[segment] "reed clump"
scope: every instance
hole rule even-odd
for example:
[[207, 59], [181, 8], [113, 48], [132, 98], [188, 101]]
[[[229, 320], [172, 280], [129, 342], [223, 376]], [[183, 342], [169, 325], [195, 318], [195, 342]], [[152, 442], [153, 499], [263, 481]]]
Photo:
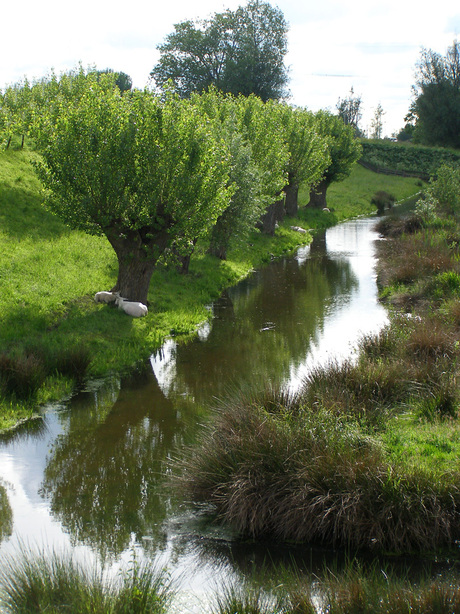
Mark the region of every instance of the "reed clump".
[[59, 349], [51, 349], [44, 346], [28, 347], [15, 349], [10, 352], [4, 352], [0, 354], [0, 394], [18, 400], [30, 400], [36, 398], [38, 392], [45, 382], [47, 377], [55, 374], [59, 374], [79, 382], [83, 380], [88, 370], [91, 360], [90, 350], [86, 347], [81, 345]]

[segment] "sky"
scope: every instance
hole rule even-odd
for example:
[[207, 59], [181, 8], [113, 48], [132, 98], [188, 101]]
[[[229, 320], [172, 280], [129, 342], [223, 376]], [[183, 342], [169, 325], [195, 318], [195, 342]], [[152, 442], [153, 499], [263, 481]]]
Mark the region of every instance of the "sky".
[[[366, 133], [370, 128], [378, 104], [383, 108], [383, 133], [388, 137], [402, 128], [411, 102], [416, 66], [422, 47], [444, 54], [460, 34], [460, 2], [456, 0], [442, 0], [426, 3], [416, 0], [287, 0], [270, 0], [270, 4], [280, 9], [289, 25], [286, 64], [289, 69], [290, 103], [315, 111], [326, 108], [335, 113], [338, 100], [348, 97], [352, 87], [355, 96], [360, 96], [363, 115], [359, 126]], [[201, 18], [246, 4], [246, 0], [148, 0], [82, 0], [66, 2], [59, 0], [24, 0], [7, 3], [2, 8], [2, 32], [0, 38], [0, 88], [20, 81], [26, 77], [30, 80], [42, 78], [53, 70], [58, 74], [81, 65], [126, 72], [132, 79], [135, 87], [143, 88], [149, 85], [149, 74], [159, 58], [157, 47], [181, 20]]]

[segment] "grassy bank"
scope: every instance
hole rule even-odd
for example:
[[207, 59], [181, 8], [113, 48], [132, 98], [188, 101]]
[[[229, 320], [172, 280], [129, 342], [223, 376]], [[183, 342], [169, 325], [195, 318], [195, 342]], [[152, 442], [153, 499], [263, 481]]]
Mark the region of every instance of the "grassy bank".
[[456, 556], [460, 530], [459, 396], [458, 376], [460, 309], [460, 224], [452, 209], [435, 212], [424, 205], [417, 214], [403, 219], [385, 219], [377, 226], [386, 239], [379, 243], [379, 277], [382, 299], [388, 301], [392, 322], [378, 334], [360, 340], [357, 361], [335, 362], [312, 370], [301, 389], [294, 396], [275, 389], [228, 399], [204, 434], [201, 444], [191, 449], [182, 462], [180, 480], [190, 499], [211, 502], [219, 519], [245, 536], [394, 553], [447, 553]]
[[[390, 189], [399, 200], [420, 189], [414, 179], [400, 179], [390, 186], [386, 184], [388, 179], [357, 167], [349, 180], [330, 188], [331, 213], [301, 211], [298, 219], [284, 220], [273, 238], [256, 233], [244, 243], [233, 247], [226, 262], [206, 255], [206, 244], [198, 245], [187, 276], [181, 275], [172, 267], [159, 266], [153, 275], [149, 297], [149, 315], [142, 319], [132, 319], [110, 306], [95, 303], [92, 298], [97, 291], [111, 288], [116, 280], [117, 268], [115, 254], [105, 239], [70, 230], [41, 206], [40, 187], [32, 169], [34, 152], [10, 149], [0, 154], [0, 238], [2, 245], [0, 256], [0, 339], [2, 372], [8, 374], [0, 392], [0, 430], [28, 417], [44, 402], [69, 395], [80, 378], [126, 369], [149, 356], [169, 335], [187, 336], [194, 333], [198, 324], [208, 317], [206, 306], [226, 288], [234, 284], [266, 261], [291, 252], [299, 245], [310, 240], [310, 235], [292, 231], [291, 225], [311, 229], [325, 227], [352, 216], [373, 211], [374, 207], [370, 204], [369, 190]], [[308, 194], [301, 193], [300, 202], [306, 204]]]

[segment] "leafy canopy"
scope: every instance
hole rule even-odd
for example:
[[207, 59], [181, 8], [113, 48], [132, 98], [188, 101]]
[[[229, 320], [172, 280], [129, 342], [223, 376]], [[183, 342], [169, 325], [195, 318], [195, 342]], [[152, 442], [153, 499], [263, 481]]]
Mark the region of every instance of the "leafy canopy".
[[328, 186], [333, 182], [341, 181], [349, 175], [354, 164], [359, 158], [361, 154], [361, 145], [355, 136], [353, 127], [350, 125], [345, 125], [341, 117], [334, 115], [327, 111], [318, 111], [315, 115], [316, 125], [316, 129], [319, 136], [325, 139], [329, 158], [329, 164], [324, 172], [322, 181]]
[[419, 61], [417, 65], [416, 82], [413, 87], [414, 97], [408, 118], [415, 120], [414, 142], [425, 144], [456, 148], [460, 148], [460, 43], [456, 41], [448, 49], [446, 55], [442, 56], [432, 50], [422, 49]]
[[214, 138], [211, 122], [205, 120], [193, 105], [169, 93], [160, 98], [146, 91], [137, 90], [127, 95], [114, 88], [112, 75], [79, 74], [75, 77], [63, 76], [52, 109], [37, 120], [37, 144], [44, 160], [38, 165], [39, 175], [45, 186], [48, 206], [73, 227], [99, 234], [114, 231], [150, 229], [150, 234], [168, 227], [171, 234], [190, 231], [210, 223], [228, 203], [227, 169], [228, 157], [225, 144]]
[[287, 24], [281, 11], [267, 3], [259, 0], [250, 0], [247, 5], [234, 11], [227, 10], [222, 13], [215, 13], [211, 18], [192, 21], [188, 20], [176, 24], [173, 32], [167, 36], [165, 42], [157, 47], [162, 57], [150, 74], [158, 87], [163, 87], [169, 80], [181, 97], [188, 97], [193, 92], [204, 92], [211, 84], [226, 93], [249, 95], [254, 94], [264, 101], [281, 98], [286, 94], [287, 72], [284, 62], [284, 57], [287, 51]]

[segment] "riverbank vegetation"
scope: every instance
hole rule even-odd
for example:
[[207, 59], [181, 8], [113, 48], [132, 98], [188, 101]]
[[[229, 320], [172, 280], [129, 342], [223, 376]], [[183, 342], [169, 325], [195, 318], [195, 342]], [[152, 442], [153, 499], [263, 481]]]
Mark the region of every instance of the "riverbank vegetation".
[[157, 569], [151, 566], [141, 566], [133, 559], [129, 570], [125, 571], [116, 578], [109, 580], [101, 570], [92, 569], [90, 565], [79, 562], [69, 555], [53, 552], [34, 553], [24, 549], [16, 558], [2, 561], [0, 572], [0, 611], [12, 614], [27, 614], [47, 612], [57, 614], [68, 612], [75, 614], [167, 614], [174, 595], [173, 587], [164, 569]]
[[398, 219], [384, 218], [377, 228], [386, 238], [378, 243], [380, 296], [391, 306], [391, 323], [377, 335], [361, 339], [356, 359], [312, 369], [298, 393], [291, 395], [276, 389], [247, 397], [244, 393], [218, 407], [214, 421], [204, 433], [202, 443], [193, 448], [184, 460], [180, 480], [190, 499], [211, 502], [218, 518], [242, 535], [392, 553], [454, 553], [460, 534], [458, 387], [458, 303], [460, 299], [458, 197], [460, 184], [458, 168], [442, 167], [412, 216]]
[[[408, 574], [395, 574], [388, 569], [374, 564], [364, 566], [351, 561], [341, 569], [324, 569], [322, 573], [308, 576], [281, 568], [276, 580], [263, 581], [263, 586], [249, 575], [242, 583], [216, 587], [215, 593], [208, 596], [208, 604], [202, 604], [202, 611], [212, 614], [348, 614], [355, 612], [362, 614], [405, 614], [409, 612], [416, 614], [457, 614], [460, 610], [460, 588], [448, 579], [434, 582], [422, 574], [415, 584]], [[179, 604], [180, 585], [168, 576], [168, 572], [153, 565], [139, 565], [134, 558], [129, 567], [110, 579], [102, 570], [96, 570], [64, 553], [23, 551], [19, 556], [5, 561], [0, 572], [0, 610], [6, 614], [25, 614], [50, 612], [54, 614], [163, 614], [186, 611]]]

